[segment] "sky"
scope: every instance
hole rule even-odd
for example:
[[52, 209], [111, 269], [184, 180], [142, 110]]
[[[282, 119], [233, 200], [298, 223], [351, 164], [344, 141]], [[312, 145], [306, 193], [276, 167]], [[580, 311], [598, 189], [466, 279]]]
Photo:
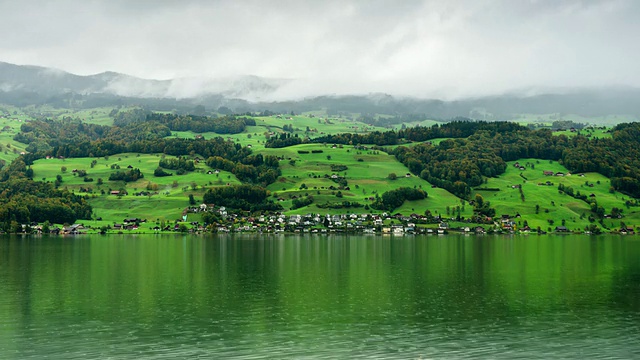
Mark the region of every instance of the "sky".
[[587, 0], [456, 0], [444, 1], [338, 0], [254, 0], [56, 0], [0, 0], [0, 34], [0, 61], [50, 67], [82, 75], [113, 71], [150, 79], [227, 77], [245, 75], [294, 80], [279, 92], [281, 97], [298, 97], [325, 94], [363, 94], [380, 92], [395, 95], [450, 99], [553, 88], [616, 86], [640, 86], [640, 0]]

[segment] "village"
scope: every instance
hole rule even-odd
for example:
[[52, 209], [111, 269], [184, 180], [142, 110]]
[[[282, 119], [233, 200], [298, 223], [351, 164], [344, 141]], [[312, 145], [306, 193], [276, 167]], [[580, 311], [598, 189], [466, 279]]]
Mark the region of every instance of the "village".
[[[519, 214], [512, 215], [503, 215], [497, 218], [486, 218], [483, 224], [472, 223], [471, 219], [444, 218], [440, 216], [430, 216], [415, 214], [408, 215], [383, 213], [379, 214], [368, 213], [360, 214], [315, 214], [295, 215], [275, 214], [254, 216], [231, 213], [224, 207], [215, 207], [202, 204], [198, 206], [185, 209], [183, 217], [169, 224], [164, 222], [157, 223], [138, 218], [126, 218], [121, 222], [106, 226], [96, 227], [83, 223], [59, 227], [33, 223], [20, 225], [23, 233], [62, 235], [75, 235], [92, 233], [109, 234], [140, 233], [184, 233], [195, 234], [218, 233], [330, 234], [370, 234], [402, 236], [407, 235], [486, 234], [547, 234], [546, 230], [530, 228]], [[197, 221], [187, 222], [189, 214], [206, 211], [215, 213], [220, 220], [212, 224], [201, 223]], [[570, 230], [564, 225], [553, 228], [551, 232], [555, 234], [585, 233], [592, 234], [589, 230], [581, 231]], [[629, 226], [610, 230], [621, 235], [635, 234], [636, 228]]]

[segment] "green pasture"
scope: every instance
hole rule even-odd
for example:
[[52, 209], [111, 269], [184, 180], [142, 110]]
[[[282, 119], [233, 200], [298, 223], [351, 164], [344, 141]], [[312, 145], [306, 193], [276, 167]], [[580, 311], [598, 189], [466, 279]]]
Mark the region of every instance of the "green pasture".
[[[505, 173], [496, 178], [488, 178], [487, 183], [477, 188], [496, 188], [500, 191], [488, 191], [476, 189], [475, 193], [482, 195], [485, 201], [490, 201], [492, 206], [496, 209], [496, 217], [506, 214], [513, 216], [520, 213], [520, 227], [526, 219], [529, 226], [534, 229], [539, 226], [543, 230], [553, 229], [557, 226], [561, 226], [564, 219], [566, 228], [573, 230], [582, 230], [590, 224], [588, 218], [591, 213], [589, 204], [558, 191], [558, 184], [561, 183], [588, 196], [594, 194], [588, 199], [595, 199], [599, 205], [604, 207], [605, 213], [610, 214], [612, 208], [616, 207], [624, 209], [625, 218], [621, 219], [604, 219], [604, 225], [610, 228], [618, 228], [622, 220], [628, 225], [640, 225], [640, 208], [626, 208], [624, 203], [627, 197], [617, 192], [609, 193], [610, 184], [609, 179], [597, 173], [569, 174], [568, 170], [558, 162], [545, 160], [531, 159], [520, 159], [519, 164], [526, 167], [523, 171], [513, 166], [516, 162], [509, 162]], [[566, 176], [545, 176], [542, 171], [562, 172]], [[520, 191], [513, 185], [521, 185], [525, 199], [521, 200]], [[548, 180], [552, 185], [544, 185]], [[536, 205], [540, 207], [536, 215]], [[553, 224], [549, 224], [549, 220], [553, 220]]]
[[68, 115], [74, 118], [80, 118], [83, 122], [100, 125], [111, 126], [113, 125], [113, 118], [109, 115], [113, 108], [114, 107], [104, 107], [100, 108], [84, 109], [75, 111]]
[[597, 128], [589, 127], [584, 129], [576, 131], [565, 130], [561, 131], [556, 131], [552, 133], [555, 135], [564, 135], [568, 137], [572, 137], [579, 134], [585, 136], [589, 138], [611, 138], [610, 128]]
[[248, 126], [242, 133], [236, 134], [220, 134], [212, 132], [207, 132], [198, 134], [190, 131], [173, 131], [171, 137], [182, 138], [194, 138], [197, 136], [201, 136], [207, 139], [215, 137], [219, 137], [236, 142], [244, 146], [251, 146], [254, 151], [258, 151], [262, 150], [267, 139], [271, 136], [276, 136], [283, 132], [283, 126], [288, 125], [292, 125], [294, 129], [293, 135], [297, 135], [301, 138], [309, 137], [314, 138], [330, 134], [351, 133], [365, 133], [375, 131], [387, 131], [387, 129], [379, 127], [375, 127], [359, 122], [342, 118], [331, 118], [327, 119], [319, 117], [299, 116], [290, 116], [282, 115], [279, 119], [277, 116], [261, 117], [255, 117], [256, 126]]
[[[290, 208], [293, 196], [313, 195], [314, 203], [309, 206], [287, 212], [292, 214], [313, 213], [323, 213], [372, 212], [361, 208], [346, 208], [334, 210], [317, 208], [317, 204], [332, 203], [342, 203], [343, 201], [358, 202], [364, 205], [372, 203], [369, 198], [400, 187], [420, 187], [428, 193], [428, 199], [420, 201], [407, 202], [393, 212], [424, 214], [428, 208], [432, 213], [446, 215], [446, 208], [450, 207], [450, 211], [462, 205], [461, 200], [443, 189], [432, 188], [430, 183], [409, 173], [408, 169], [392, 156], [380, 151], [355, 150], [353, 146], [335, 147], [329, 145], [306, 144], [280, 149], [266, 149], [261, 153], [278, 156], [284, 158], [280, 163], [282, 177], [268, 188], [274, 195], [274, 199], [284, 199], [281, 204], [286, 208]], [[338, 197], [338, 190], [330, 190], [331, 186], [338, 187], [339, 185], [330, 179], [332, 175], [342, 176], [347, 179], [349, 190], [341, 190], [342, 198]], [[331, 171], [331, 164], [347, 166], [348, 170], [336, 172]], [[466, 206], [462, 216], [472, 215], [472, 207]], [[391, 180], [387, 177], [394, 172], [397, 176], [397, 180]], [[322, 153], [311, 153], [312, 150], [322, 150]], [[310, 152], [307, 154], [299, 154], [298, 150]]]
[[8, 164], [20, 155], [20, 153], [24, 152], [27, 145], [14, 141], [13, 138], [16, 134], [20, 132], [20, 126], [24, 123], [25, 115], [17, 116], [3, 117], [2, 113], [0, 113], [0, 160], [4, 160]]
[[[193, 194], [198, 204], [202, 202], [202, 196], [209, 187], [241, 184], [233, 174], [224, 171], [208, 174], [209, 168], [202, 162], [196, 166], [196, 171], [181, 175], [176, 175], [174, 170], [164, 170], [175, 175], [157, 178], [152, 174], [158, 166], [161, 155], [135, 154], [130, 153], [101, 158], [45, 159], [37, 160], [32, 166], [35, 180], [54, 182], [59, 174], [62, 178], [61, 186], [80, 194], [87, 194], [90, 198], [90, 202], [94, 209], [94, 217], [101, 217], [108, 222], [121, 222], [123, 217], [136, 217], [150, 219], [172, 220], [181, 216], [183, 209], [189, 206], [189, 195]], [[129, 166], [140, 169], [145, 177], [134, 182], [108, 181], [110, 174], [119, 170], [126, 171]], [[75, 174], [74, 170], [87, 170], [87, 177], [93, 178], [93, 182], [86, 182]], [[111, 195], [110, 191], [119, 191], [124, 189], [129, 194], [122, 196]], [[151, 188], [151, 195], [135, 195], [148, 189]], [[99, 177], [104, 181], [102, 185], [97, 184]], [[112, 165], [120, 166], [120, 169], [112, 169]], [[96, 160], [95, 166], [91, 167], [92, 160]], [[66, 167], [66, 171], [62, 171], [62, 167]]]
[[598, 126], [613, 126], [622, 123], [639, 121], [640, 120], [637, 116], [624, 114], [616, 114], [593, 117], [586, 117], [575, 114], [560, 114], [556, 113], [546, 114], [534, 114], [524, 113], [515, 115], [511, 118], [505, 120], [521, 123], [526, 125], [531, 123], [536, 124], [541, 124], [551, 126], [552, 121], [572, 121], [577, 123], [592, 124]]

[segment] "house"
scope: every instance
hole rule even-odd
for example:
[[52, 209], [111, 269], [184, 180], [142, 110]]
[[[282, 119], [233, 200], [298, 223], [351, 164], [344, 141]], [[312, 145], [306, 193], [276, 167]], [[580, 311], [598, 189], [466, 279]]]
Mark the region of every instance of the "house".
[[566, 226], [556, 226], [555, 231], [558, 232], [568, 232], [568, 228], [567, 230]]
[[621, 228], [620, 233], [623, 234], [634, 234], [634, 228], [632, 227], [629, 226]]
[[543, 171], [543, 175], [548, 176], [553, 176], [554, 174], [554, 172], [552, 171]]
[[554, 175], [556, 176], [560, 176], [560, 177], [564, 176], [564, 173], [560, 172], [558, 172]]

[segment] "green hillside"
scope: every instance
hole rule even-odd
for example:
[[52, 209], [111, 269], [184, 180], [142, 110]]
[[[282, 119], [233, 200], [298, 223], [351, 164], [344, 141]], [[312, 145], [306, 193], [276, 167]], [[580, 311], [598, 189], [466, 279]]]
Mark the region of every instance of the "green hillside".
[[[547, 231], [561, 225], [578, 232], [594, 225], [606, 229], [640, 225], [640, 216], [635, 200], [612, 189], [619, 188], [633, 195], [636, 178], [633, 159], [617, 159], [608, 144], [618, 147], [633, 143], [635, 126], [631, 125], [612, 129], [588, 127], [577, 131], [536, 131], [515, 124], [477, 122], [461, 120], [438, 124], [430, 120], [405, 124], [422, 126], [409, 127], [396, 124], [394, 130], [369, 125], [351, 119], [364, 117], [328, 117], [322, 114], [254, 116], [230, 119], [241, 126], [221, 128], [229, 133], [178, 131], [181, 121], [212, 122], [229, 120], [177, 115], [161, 118], [151, 117], [143, 110], [104, 108], [77, 110], [32, 107], [25, 109], [0, 107], [0, 159], [10, 162], [24, 152], [35, 160], [29, 170], [34, 180], [51, 183], [86, 197], [92, 207], [95, 225], [119, 222], [126, 217], [139, 217], [158, 222], [178, 220], [189, 205], [199, 205], [208, 189], [249, 183], [265, 187], [270, 193], [269, 199], [281, 205], [285, 214], [308, 214], [381, 213], [380, 198], [387, 192], [401, 188], [420, 189], [427, 193], [427, 198], [385, 208], [387, 212], [406, 214], [431, 214], [453, 222], [455, 218], [471, 219], [474, 215], [473, 201], [478, 194], [496, 210], [496, 217], [484, 225], [499, 224], [503, 215], [509, 215], [519, 229], [525, 225]], [[179, 175], [176, 170], [163, 169], [172, 176], [154, 176], [160, 160], [177, 158], [166, 154], [179, 155], [196, 163], [195, 170]], [[572, 166], [599, 167], [614, 180], [595, 172], [568, 175], [569, 171], [557, 161], [526, 158], [517, 160], [525, 169], [516, 168], [514, 160], [523, 154], [571, 161]], [[279, 148], [264, 147], [268, 139], [283, 133], [302, 144]], [[28, 154], [27, 146], [12, 139], [29, 120], [18, 140], [49, 145], [38, 154]], [[115, 173], [138, 169], [144, 176], [134, 181], [109, 180]], [[269, 160], [272, 173], [265, 180], [250, 171], [265, 171], [262, 161]], [[599, 163], [583, 156], [594, 150], [610, 163]], [[123, 122], [117, 111], [126, 115], [143, 115]], [[210, 156], [217, 159], [213, 169], [205, 164]], [[567, 176], [546, 176], [543, 171], [562, 173]], [[81, 148], [74, 145], [79, 136], [84, 136]], [[89, 154], [110, 154], [98, 158]], [[268, 146], [284, 146], [270, 141]], [[113, 116], [120, 122], [114, 127]], [[190, 215], [197, 222], [201, 217]]]
[[[624, 218], [620, 219], [604, 219], [604, 225], [609, 228], [619, 228], [621, 220], [630, 226], [640, 225], [640, 209], [633, 207], [627, 208], [624, 202], [630, 198], [617, 192], [610, 192], [610, 182], [608, 178], [597, 173], [588, 173], [572, 174], [563, 166], [557, 162], [534, 159], [521, 159], [516, 161], [509, 162], [505, 173], [495, 178], [489, 178], [485, 184], [475, 189], [474, 194], [479, 194], [496, 209], [497, 216], [521, 214], [519, 221], [521, 227], [526, 219], [530, 227], [535, 228], [539, 227], [544, 230], [552, 229], [563, 224], [570, 230], [581, 230], [593, 223], [589, 221], [589, 217], [592, 213], [590, 206], [587, 202], [572, 197], [558, 190], [558, 185], [571, 186], [575, 191], [587, 195], [589, 201], [597, 201], [598, 205], [604, 208], [606, 214], [611, 214], [611, 209], [615, 207], [623, 209]], [[556, 174], [561, 173], [565, 176], [552, 176], [544, 175], [545, 170]], [[525, 170], [521, 170], [513, 165], [517, 163], [524, 166]], [[521, 186], [524, 197], [523, 201], [519, 190], [515, 185]], [[480, 190], [481, 188], [498, 189], [499, 191]]]
[[[196, 171], [181, 175], [154, 177], [154, 171], [158, 166], [161, 155], [134, 154], [119, 154], [104, 158], [40, 159], [33, 163], [34, 179], [53, 182], [59, 174], [63, 180], [60, 186], [81, 194], [87, 194], [94, 209], [94, 218], [101, 217], [108, 223], [119, 222], [126, 217], [136, 217], [148, 219], [173, 220], [180, 218], [184, 209], [189, 206], [189, 195], [193, 195], [200, 203], [205, 190], [211, 187], [241, 184], [233, 174], [224, 171], [208, 174], [210, 169], [202, 164], [196, 166]], [[109, 181], [109, 176], [117, 171], [126, 170], [129, 166], [139, 169], [145, 177], [129, 183], [122, 181]], [[73, 170], [85, 170], [88, 178], [93, 178], [92, 182], [86, 182]], [[121, 191], [125, 190], [127, 194], [122, 196], [112, 195], [110, 191]], [[176, 171], [166, 170], [172, 174]], [[97, 184], [102, 179], [102, 185]], [[62, 171], [63, 166], [66, 170]]]
[[[312, 205], [292, 211], [291, 213], [326, 212], [330, 210], [318, 208], [317, 204], [340, 203], [344, 201], [357, 202], [366, 205], [372, 203], [370, 199], [387, 191], [401, 187], [420, 187], [428, 193], [428, 198], [423, 201], [407, 202], [395, 212], [424, 214], [427, 208], [435, 214], [445, 214], [448, 206], [451, 212], [457, 206], [462, 206], [461, 200], [443, 189], [432, 188], [431, 184], [416, 176], [410, 174], [409, 170], [392, 156], [380, 151], [356, 149], [352, 146], [339, 146], [306, 144], [280, 149], [265, 149], [262, 153], [283, 157], [286, 161], [281, 161], [282, 177], [267, 188], [275, 193], [277, 198], [284, 199], [283, 205], [287, 208], [291, 206], [291, 199], [295, 196], [313, 195], [314, 201]], [[346, 178], [348, 189], [340, 191], [342, 198], [336, 197], [339, 190], [330, 190], [331, 186], [338, 188], [337, 183], [331, 179], [332, 175]], [[340, 212], [369, 212], [374, 210], [367, 210], [363, 207], [359, 208], [347, 208], [339, 209]], [[473, 213], [471, 207], [466, 206], [461, 216], [469, 216]], [[331, 165], [337, 166], [344, 165], [348, 169], [341, 171], [332, 171]], [[389, 173], [397, 176], [396, 180], [389, 180]], [[307, 152], [302, 154], [298, 151]], [[311, 153], [315, 151], [322, 153]]]

